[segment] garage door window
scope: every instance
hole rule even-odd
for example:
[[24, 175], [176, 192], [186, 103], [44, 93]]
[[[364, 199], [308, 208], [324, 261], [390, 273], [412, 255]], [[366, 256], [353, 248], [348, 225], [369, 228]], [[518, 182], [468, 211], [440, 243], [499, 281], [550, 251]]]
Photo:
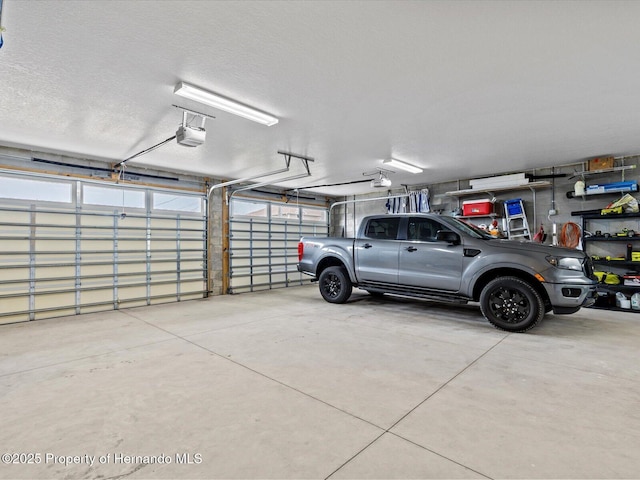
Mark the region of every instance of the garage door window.
[[202, 213], [203, 207], [203, 200], [201, 196], [163, 193], [154, 192], [152, 208], [155, 210], [181, 212]]
[[72, 203], [72, 183], [54, 182], [24, 178], [18, 178], [6, 176], [0, 176], [0, 198], [16, 200], [42, 201], [51, 202]]
[[104, 187], [89, 185], [83, 185], [83, 203], [87, 205], [107, 206], [116, 207], [136, 208], [145, 209], [145, 191], [128, 189], [126, 187], [116, 188]]

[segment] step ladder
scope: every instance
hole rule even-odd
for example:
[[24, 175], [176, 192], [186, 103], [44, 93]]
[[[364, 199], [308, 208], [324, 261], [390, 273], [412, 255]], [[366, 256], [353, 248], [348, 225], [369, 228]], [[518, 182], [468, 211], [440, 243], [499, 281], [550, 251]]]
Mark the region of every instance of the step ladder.
[[522, 199], [519, 198], [505, 201], [504, 206], [506, 225], [507, 239], [518, 239], [531, 240], [532, 238]]

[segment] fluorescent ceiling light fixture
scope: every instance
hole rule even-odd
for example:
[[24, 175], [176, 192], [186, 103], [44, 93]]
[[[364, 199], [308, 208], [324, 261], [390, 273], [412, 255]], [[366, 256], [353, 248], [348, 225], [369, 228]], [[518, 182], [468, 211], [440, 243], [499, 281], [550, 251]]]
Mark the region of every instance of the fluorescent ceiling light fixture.
[[423, 172], [423, 169], [408, 163], [399, 160], [393, 159], [383, 160], [383, 164], [386, 166], [393, 167], [413, 173], [419, 173]]
[[278, 123], [278, 118], [250, 107], [233, 100], [188, 84], [184, 82], [179, 82], [174, 89], [174, 93], [185, 98], [196, 101], [201, 103], [242, 117], [265, 125], [270, 126]]

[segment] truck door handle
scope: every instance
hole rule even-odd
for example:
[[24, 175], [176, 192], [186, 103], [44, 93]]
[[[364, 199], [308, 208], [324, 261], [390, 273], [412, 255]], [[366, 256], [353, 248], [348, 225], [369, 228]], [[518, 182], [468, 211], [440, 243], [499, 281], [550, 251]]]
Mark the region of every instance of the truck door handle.
[[405, 249], [409, 252], [413, 252], [419, 250], [416, 247], [410, 246]]
[[366, 243], [362, 245], [363, 248], [368, 249], [372, 247], [372, 246], [374, 246], [369, 243]]

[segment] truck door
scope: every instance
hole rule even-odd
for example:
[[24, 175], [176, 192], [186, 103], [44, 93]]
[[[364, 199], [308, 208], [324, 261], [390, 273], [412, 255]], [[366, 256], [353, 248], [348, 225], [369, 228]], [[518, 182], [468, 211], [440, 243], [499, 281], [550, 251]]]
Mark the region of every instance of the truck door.
[[463, 257], [463, 246], [435, 240], [437, 231], [450, 229], [437, 221], [433, 219], [421, 217], [410, 217], [408, 221], [407, 240], [400, 242], [399, 261], [399, 281], [401, 285], [408, 285], [448, 291], [458, 291], [461, 284]]
[[389, 217], [387, 218], [376, 218], [370, 219], [363, 229], [360, 237], [355, 240], [354, 246], [356, 273], [360, 281], [371, 281], [398, 284], [398, 256], [400, 241], [396, 240], [398, 233], [400, 221], [400, 217]]

